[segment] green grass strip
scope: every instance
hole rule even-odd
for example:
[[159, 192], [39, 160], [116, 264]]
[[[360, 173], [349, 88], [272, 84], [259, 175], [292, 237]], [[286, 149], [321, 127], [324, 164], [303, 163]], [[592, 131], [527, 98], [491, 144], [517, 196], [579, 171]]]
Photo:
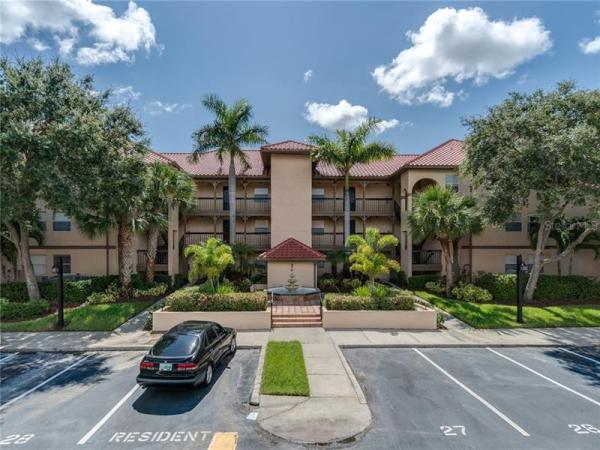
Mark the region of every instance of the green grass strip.
[[301, 342], [297, 341], [270, 341], [267, 345], [262, 377], [261, 393], [271, 395], [309, 396], [309, 386]]
[[417, 295], [461, 320], [476, 328], [514, 328], [523, 327], [530, 328], [563, 327], [600, 327], [600, 305], [585, 305], [538, 307], [527, 306], [523, 307], [524, 324], [520, 324], [516, 320], [517, 306], [493, 304], [486, 303], [480, 304], [445, 298], [425, 291], [416, 291]]
[[[67, 331], [111, 331], [152, 304], [154, 302], [133, 302], [131, 303], [121, 303], [103, 304], [83, 306], [75, 308], [65, 309], [65, 322]], [[15, 322], [3, 322], [0, 329], [4, 332], [17, 331], [35, 332], [40, 331], [54, 331], [57, 318], [57, 313], [40, 318], [31, 320]]]

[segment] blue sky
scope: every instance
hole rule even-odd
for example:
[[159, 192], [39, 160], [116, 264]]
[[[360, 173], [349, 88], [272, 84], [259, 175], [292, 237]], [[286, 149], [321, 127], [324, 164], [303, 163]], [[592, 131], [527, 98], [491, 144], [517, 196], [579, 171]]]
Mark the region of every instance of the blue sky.
[[[350, 127], [367, 114], [387, 120], [388, 128], [377, 137], [394, 144], [400, 153], [420, 153], [447, 139], [464, 137], [461, 117], [484, 113], [486, 108], [502, 100], [509, 91], [552, 87], [558, 80], [573, 79], [582, 88], [600, 88], [600, 46], [593, 41], [600, 35], [599, 2], [511, 2], [447, 3], [431, 2], [273, 3], [137, 2], [133, 7], [125, 2], [94, 3], [101, 7], [83, 12], [82, 0], [63, 0], [68, 6], [53, 9], [50, 18], [39, 3], [34, 5], [40, 19], [32, 19], [30, 13], [2, 36], [2, 52], [11, 56], [62, 56], [78, 74], [92, 73], [99, 88], [113, 87], [128, 99], [146, 126], [153, 148], [158, 151], [190, 151], [192, 131], [211, 119], [201, 106], [202, 96], [215, 92], [228, 102], [243, 96], [254, 105], [256, 121], [270, 127], [269, 142], [287, 139], [303, 140], [310, 134], [341, 125]], [[463, 22], [475, 28], [455, 30], [448, 25]], [[405, 50], [402, 57], [396, 74], [391, 61]], [[7, 11], [3, 2], [2, 26], [15, 11]], [[479, 6], [480, 10], [468, 15], [463, 11]], [[372, 73], [381, 66], [381, 78]], [[79, 52], [84, 47], [95, 52]], [[312, 77], [303, 78], [310, 69]]]

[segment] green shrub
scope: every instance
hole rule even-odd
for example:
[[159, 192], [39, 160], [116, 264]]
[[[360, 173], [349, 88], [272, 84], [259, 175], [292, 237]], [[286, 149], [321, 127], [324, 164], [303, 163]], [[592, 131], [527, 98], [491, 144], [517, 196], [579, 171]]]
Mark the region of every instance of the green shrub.
[[107, 289], [103, 292], [95, 292], [88, 296], [87, 301], [90, 305], [101, 304], [116, 303], [119, 298], [120, 294], [119, 289], [116, 283], [112, 283], [114, 284], [109, 285]]
[[438, 312], [436, 317], [437, 321], [437, 328], [440, 329], [445, 328], [444, 326], [445, 318], [444, 314]]
[[243, 293], [208, 294], [202, 293], [199, 286], [192, 286], [175, 291], [167, 297], [165, 305], [167, 310], [174, 311], [265, 311], [267, 304], [267, 295], [263, 292]]
[[411, 292], [403, 291], [394, 291], [393, 295], [381, 298], [374, 298], [343, 294], [327, 294], [325, 297], [325, 304], [328, 310], [410, 310], [414, 309], [414, 297]]
[[425, 288], [426, 290], [434, 293], [439, 294], [445, 293], [446, 287], [445, 285], [438, 281], [430, 281], [426, 283], [425, 284]]
[[165, 294], [168, 289], [168, 284], [160, 283], [152, 287], [145, 289], [133, 289], [133, 298], [150, 297], [157, 297]]
[[235, 284], [238, 291], [243, 292], [250, 292], [250, 289], [253, 283], [252, 282], [249, 278], [240, 278]]
[[355, 289], [361, 286], [361, 280], [358, 278], [346, 278], [341, 281], [341, 286], [345, 291], [350, 292]]
[[91, 279], [91, 292], [104, 292], [112, 284], [119, 284], [119, 279], [118, 275], [108, 275], [106, 276], [95, 277]]
[[409, 277], [407, 281], [407, 286], [409, 290], [426, 290], [426, 282], [436, 281], [440, 281], [440, 275], [414, 275], [416, 276]]
[[0, 298], [0, 320], [25, 320], [40, 316], [46, 315], [49, 311], [49, 302], [46, 300], [38, 300], [23, 302], [12, 302], [5, 298]]
[[378, 298], [378, 299], [390, 296], [393, 290], [382, 284], [377, 283], [373, 285], [368, 284], [358, 287], [352, 291], [353, 296]]
[[476, 286], [472, 284], [464, 284], [456, 287], [452, 290], [452, 294], [456, 299], [476, 303], [484, 303], [491, 302], [493, 298], [491, 293], [487, 290], [483, 288]]
[[188, 277], [187, 274], [176, 274], [174, 278], [175, 278], [172, 286], [175, 289], [179, 289], [189, 283]]
[[402, 288], [406, 288], [408, 282], [406, 274], [404, 271], [401, 270], [397, 272], [392, 271], [390, 275], [390, 279], [389, 281], [397, 286]]
[[474, 280], [474, 284], [477, 286], [487, 290], [492, 296], [494, 301], [501, 302], [509, 302], [516, 301], [516, 275], [512, 274], [502, 274], [486, 273], [479, 276]]
[[10, 282], [6, 283], [2, 283], [0, 286], [0, 294], [3, 298], [11, 301], [12, 302], [27, 302], [29, 299], [27, 292], [27, 288], [25, 282]]
[[325, 278], [321, 278], [318, 283], [318, 286], [321, 291], [326, 292], [332, 292], [337, 291], [337, 284], [338, 284], [336, 279], [329, 277]]

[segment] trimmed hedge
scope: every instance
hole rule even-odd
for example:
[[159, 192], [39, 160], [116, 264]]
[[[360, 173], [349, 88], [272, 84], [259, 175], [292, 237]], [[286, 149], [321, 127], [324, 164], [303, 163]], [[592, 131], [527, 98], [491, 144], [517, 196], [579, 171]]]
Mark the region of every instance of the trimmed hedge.
[[414, 296], [410, 293], [400, 291], [391, 296], [382, 298], [370, 298], [351, 295], [335, 294], [326, 294], [325, 299], [326, 308], [330, 310], [414, 310]]
[[0, 301], [0, 320], [24, 320], [33, 318], [39, 316], [43, 316], [49, 312], [49, 303], [45, 300], [38, 300], [19, 303], [20, 302], [10, 302], [7, 298], [2, 298]]
[[425, 286], [427, 282], [436, 282], [441, 280], [441, 277], [438, 275], [417, 275], [413, 276], [407, 278], [407, 288], [414, 291], [417, 290], [425, 290], [427, 286]]
[[265, 292], [216, 294], [211, 295], [202, 293], [199, 286], [192, 286], [178, 290], [167, 296], [165, 304], [165, 309], [169, 311], [265, 311], [267, 306], [267, 297]]
[[456, 299], [476, 303], [486, 303], [492, 301], [492, 294], [487, 290], [483, 288], [476, 286], [472, 284], [462, 284], [452, 289], [452, 294]]
[[[567, 276], [549, 275], [541, 274], [534, 295], [534, 300], [600, 300], [600, 280], [582, 276]], [[487, 290], [492, 294], [494, 301], [501, 302], [516, 302], [516, 274], [503, 274], [485, 273], [475, 279], [474, 284]], [[523, 285], [527, 283], [528, 275], [525, 275]]]

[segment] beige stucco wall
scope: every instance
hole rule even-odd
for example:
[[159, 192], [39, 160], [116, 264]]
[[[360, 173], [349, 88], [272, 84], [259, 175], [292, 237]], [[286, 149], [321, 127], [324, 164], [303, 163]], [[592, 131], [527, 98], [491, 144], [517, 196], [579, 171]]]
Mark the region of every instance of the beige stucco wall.
[[265, 311], [223, 312], [172, 312], [161, 310], [153, 313], [152, 321], [153, 331], [160, 332], [166, 331], [182, 322], [189, 320], [214, 321], [226, 327], [230, 327], [239, 330], [269, 330], [271, 326], [270, 308]]
[[279, 262], [271, 261], [267, 263], [267, 271], [268, 287], [278, 287], [286, 285], [290, 276], [291, 265], [293, 264], [293, 270], [299, 285], [303, 287], [315, 287], [315, 264], [312, 262]]
[[310, 246], [311, 242], [312, 208], [312, 162], [308, 155], [290, 155], [272, 154], [271, 159], [271, 245], [273, 247], [291, 236]]
[[437, 327], [437, 315], [436, 311], [429, 309], [419, 309], [411, 311], [332, 311], [324, 308], [322, 321], [324, 329], [392, 329], [435, 330]]

